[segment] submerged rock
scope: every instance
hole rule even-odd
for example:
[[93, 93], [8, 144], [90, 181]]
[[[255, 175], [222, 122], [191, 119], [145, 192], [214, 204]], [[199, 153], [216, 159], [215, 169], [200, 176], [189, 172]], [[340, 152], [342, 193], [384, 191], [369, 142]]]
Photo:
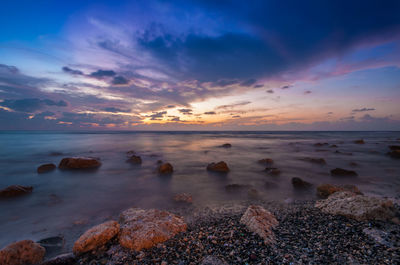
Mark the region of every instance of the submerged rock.
[[158, 169], [159, 174], [172, 174], [173, 172], [173, 166], [169, 163], [163, 163], [165, 164], [161, 164]]
[[119, 239], [121, 246], [138, 251], [145, 248], [150, 248], [171, 238], [178, 233], [186, 231], [188, 225], [184, 222], [183, 218], [168, 212], [155, 209], [146, 210], [137, 208], [131, 208], [121, 213], [120, 219], [121, 227], [121, 231]]
[[400, 150], [395, 150], [388, 152], [388, 155], [393, 158], [400, 158]]
[[141, 164], [142, 162], [142, 160], [140, 156], [133, 155], [126, 161], [133, 164]]
[[315, 206], [321, 210], [322, 212], [336, 215], [340, 215], [360, 221], [371, 220], [390, 220], [395, 215], [393, 202], [390, 200], [362, 195], [358, 195], [354, 193], [346, 191], [342, 191], [340, 192], [336, 192], [328, 197], [327, 199], [316, 202]]
[[223, 148], [230, 148], [233, 146], [229, 143], [226, 143], [220, 146]]
[[278, 168], [268, 167], [264, 169], [266, 170], [265, 171], [270, 174], [276, 176], [281, 174], [281, 172]]
[[173, 199], [175, 202], [179, 202], [192, 203], [193, 202], [192, 195], [191, 195], [187, 193], [179, 193], [181, 194], [176, 194], [173, 198]]
[[235, 183], [233, 184], [229, 184], [225, 186], [225, 190], [228, 192], [237, 192], [241, 191], [250, 187], [250, 185], [237, 184]]
[[269, 158], [263, 158], [265, 159], [258, 160], [258, 163], [265, 165], [271, 165], [275, 162], [271, 159]]
[[102, 224], [95, 226], [88, 230], [82, 235], [79, 238], [74, 244], [73, 251], [75, 255], [80, 255], [87, 252], [97, 249], [103, 246], [119, 233], [120, 227], [117, 221], [109, 221]]
[[273, 214], [268, 211], [261, 206], [251, 205], [247, 209], [239, 221], [246, 226], [248, 230], [257, 234], [264, 239], [265, 244], [270, 244], [275, 242], [275, 237], [274, 233], [272, 229], [278, 225], [279, 223]]
[[317, 194], [319, 197], [326, 198], [332, 194], [336, 192], [343, 191], [347, 191], [362, 195], [363, 193], [354, 185], [342, 185], [322, 184], [317, 187]]
[[56, 165], [52, 163], [48, 163], [50, 164], [46, 164], [40, 165], [37, 169], [37, 173], [42, 174], [42, 173], [46, 173], [52, 171], [56, 169]]
[[360, 140], [355, 140], [354, 143], [357, 144], [365, 144], [365, 141], [362, 139], [358, 139]]
[[13, 185], [1, 190], [0, 191], [0, 198], [8, 198], [20, 196], [32, 193], [34, 187], [30, 186]]
[[298, 177], [293, 177], [291, 180], [291, 182], [294, 188], [307, 188], [311, 186], [312, 186], [312, 184], [306, 181], [305, 181]]
[[399, 150], [400, 152], [400, 146], [395, 145], [391, 145], [390, 147], [389, 145], [389, 149], [393, 151]]
[[45, 248], [47, 254], [57, 253], [57, 252], [61, 251], [64, 246], [65, 241], [63, 236], [55, 236], [53, 237], [45, 238], [38, 241], [37, 243], [38, 243], [43, 247]]
[[207, 169], [209, 171], [217, 172], [222, 173], [226, 173], [230, 171], [229, 167], [228, 166], [224, 161], [221, 161], [217, 163], [212, 163], [208, 164]]
[[76, 258], [73, 253], [65, 253], [67, 254], [62, 254], [48, 260], [40, 264], [43, 265], [71, 265], [76, 264]]
[[330, 144], [328, 143], [315, 143], [314, 146], [317, 147], [327, 146]]
[[31, 240], [22, 240], [11, 244], [0, 250], [0, 265], [31, 265], [40, 263], [43, 259], [45, 254], [45, 249], [40, 244], [36, 243]]
[[358, 176], [358, 175], [355, 171], [351, 170], [348, 170], [340, 168], [336, 168], [330, 171], [332, 176]]
[[96, 158], [80, 157], [73, 157], [69, 158], [63, 158], [60, 162], [58, 167], [61, 169], [92, 169], [97, 168], [101, 166], [101, 162], [97, 159]]
[[317, 158], [305, 157], [306, 158], [302, 158], [301, 160], [306, 161], [312, 163], [319, 164], [323, 165], [327, 163], [326, 162], [325, 159], [321, 158]]

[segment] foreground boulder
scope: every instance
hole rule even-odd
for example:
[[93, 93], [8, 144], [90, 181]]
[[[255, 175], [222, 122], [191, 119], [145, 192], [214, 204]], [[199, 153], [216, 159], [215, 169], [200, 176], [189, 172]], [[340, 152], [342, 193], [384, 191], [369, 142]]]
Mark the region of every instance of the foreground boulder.
[[121, 232], [119, 238], [120, 245], [140, 252], [141, 249], [150, 248], [173, 237], [178, 233], [186, 231], [187, 225], [181, 217], [168, 212], [155, 209], [146, 210], [137, 208], [131, 208], [121, 213], [120, 219], [121, 227]]
[[80, 255], [87, 252], [100, 248], [104, 245], [119, 233], [120, 227], [117, 221], [109, 221], [102, 224], [95, 226], [88, 230], [75, 242], [73, 247], [73, 251], [75, 255]]
[[332, 176], [358, 176], [358, 175], [355, 171], [351, 170], [348, 170], [340, 168], [336, 168], [330, 171]]
[[332, 194], [336, 192], [343, 191], [348, 191], [352, 192], [356, 194], [362, 195], [363, 193], [354, 185], [349, 185], [351, 184], [346, 185], [342, 185], [322, 184], [317, 187], [317, 195], [322, 198], [326, 198]]
[[0, 191], [0, 198], [8, 198], [20, 196], [32, 193], [33, 188], [34, 187], [30, 186], [13, 185], [1, 190]]
[[50, 164], [46, 164], [40, 165], [37, 169], [37, 173], [39, 174], [46, 173], [52, 171], [56, 169], [56, 165], [52, 163], [48, 163]]
[[101, 162], [97, 159], [96, 158], [80, 157], [73, 157], [69, 158], [63, 158], [59, 164], [58, 168], [63, 169], [92, 169], [97, 168], [101, 166]]
[[129, 157], [127, 161], [128, 162], [134, 164], [141, 164], [142, 162], [142, 160], [140, 156], [133, 155]]
[[336, 192], [327, 198], [327, 199], [316, 202], [315, 206], [325, 213], [336, 215], [340, 215], [360, 221], [373, 220], [388, 220], [394, 217], [394, 206], [392, 201], [386, 199], [362, 195], [358, 195], [354, 193], [346, 191], [341, 192]]
[[303, 179], [297, 177], [293, 177], [291, 180], [291, 182], [294, 188], [305, 189], [303, 188], [308, 188], [308, 187], [312, 186], [312, 184], [308, 182], [303, 180]]
[[0, 265], [25, 265], [36, 264], [40, 263], [43, 259], [45, 254], [45, 249], [39, 244], [34, 242], [30, 240], [24, 240], [11, 244], [0, 250]]
[[192, 203], [193, 201], [192, 196], [190, 194], [186, 193], [179, 193], [181, 194], [176, 194], [173, 198], [174, 201], [177, 202]]
[[263, 238], [265, 243], [268, 244], [275, 242], [275, 238], [274, 233], [272, 229], [278, 225], [279, 223], [273, 214], [268, 211], [261, 206], [251, 205], [247, 209], [243, 216], [241, 218], [240, 222], [246, 226], [248, 230], [257, 234], [262, 238]]
[[226, 173], [230, 171], [229, 167], [228, 166], [224, 161], [221, 161], [217, 163], [212, 163], [208, 164], [207, 169], [209, 171], [217, 172], [222, 173]]
[[165, 164], [161, 164], [158, 168], [159, 175], [160, 174], [172, 174], [173, 172], [173, 166], [169, 163], [163, 163]]

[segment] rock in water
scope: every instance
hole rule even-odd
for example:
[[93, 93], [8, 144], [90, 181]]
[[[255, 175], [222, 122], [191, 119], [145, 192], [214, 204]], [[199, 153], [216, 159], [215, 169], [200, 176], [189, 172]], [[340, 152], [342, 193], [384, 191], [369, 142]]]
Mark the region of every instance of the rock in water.
[[248, 230], [257, 234], [264, 239], [265, 244], [270, 244], [275, 242], [275, 237], [274, 233], [272, 229], [278, 225], [279, 223], [273, 214], [268, 211], [260, 206], [251, 205], [247, 209], [243, 216], [241, 218], [240, 222], [246, 226]]
[[233, 146], [229, 143], [224, 143], [226, 144], [221, 145], [221, 147], [226, 148], [230, 148]]
[[52, 171], [56, 169], [56, 165], [52, 163], [48, 163], [50, 164], [46, 164], [40, 165], [37, 169], [37, 173], [39, 174], [46, 173]]
[[301, 159], [304, 161], [305, 161], [316, 164], [325, 165], [326, 163], [325, 159], [321, 158], [316, 158], [306, 157]]
[[81, 157], [74, 157], [70, 158], [63, 158], [59, 164], [58, 168], [63, 169], [92, 169], [97, 168], [101, 166], [101, 162], [97, 159], [93, 158]]
[[76, 257], [72, 254], [74, 253], [65, 253], [67, 254], [62, 254], [48, 260], [40, 264], [43, 265], [71, 265], [76, 264]]
[[400, 158], [400, 150], [394, 150], [392, 151], [391, 151], [387, 153], [390, 157], [395, 158]]
[[293, 177], [291, 181], [294, 188], [307, 188], [311, 186], [312, 186], [312, 184], [297, 177]]
[[387, 220], [391, 219], [394, 215], [394, 209], [393, 202], [389, 200], [381, 198], [373, 197], [362, 195], [358, 195], [354, 193], [346, 191], [342, 191], [340, 192], [336, 192], [330, 196], [326, 200], [317, 201], [315, 205], [318, 208], [323, 212], [336, 215], [340, 215], [355, 219], [360, 221], [371, 220]]
[[119, 239], [121, 246], [138, 251], [144, 248], [150, 248], [173, 237], [178, 233], [186, 231], [188, 225], [184, 222], [183, 218], [168, 212], [155, 209], [146, 210], [137, 208], [131, 208], [121, 213], [120, 219], [121, 227], [121, 231]]
[[0, 191], [0, 198], [7, 198], [19, 196], [28, 194], [32, 193], [33, 188], [34, 187], [30, 186], [13, 185], [1, 190]]
[[161, 164], [158, 169], [159, 174], [172, 174], [173, 172], [173, 166], [169, 163], [163, 163], [165, 164]]
[[358, 175], [355, 171], [351, 170], [348, 170], [340, 168], [336, 168], [330, 171], [332, 176], [358, 176]]
[[348, 191], [353, 192], [353, 193], [362, 195], [363, 193], [354, 185], [349, 185], [351, 184], [346, 185], [342, 185], [338, 186], [339, 185], [326, 184], [322, 184], [317, 187], [317, 195], [322, 198], [326, 198], [332, 194], [339, 191]]
[[224, 161], [221, 161], [217, 163], [212, 163], [208, 164], [207, 169], [209, 171], [217, 172], [222, 173], [226, 173], [230, 171], [229, 167], [228, 166]]
[[0, 265], [25, 265], [36, 264], [40, 263], [43, 259], [45, 254], [45, 249], [39, 244], [34, 242], [30, 240], [24, 240], [11, 244], [0, 250]]
[[191, 195], [187, 193], [182, 193], [180, 194], [176, 194], [173, 198], [174, 201], [179, 202], [192, 203], [193, 199], [192, 200], [192, 195]]
[[141, 164], [142, 162], [142, 160], [140, 156], [133, 155], [126, 161], [133, 164]]
[[362, 139], [358, 139], [360, 140], [355, 140], [354, 143], [357, 144], [365, 144], [365, 141]]
[[220, 259], [214, 256], [207, 256], [201, 261], [200, 265], [228, 265], [228, 263], [223, 260]]
[[389, 149], [393, 151], [399, 150], [400, 152], [400, 146], [396, 145], [393, 145], [389, 146]]
[[263, 158], [265, 159], [261, 159], [257, 162], [260, 164], [267, 165], [271, 165], [275, 162], [271, 159], [269, 158]]
[[102, 224], [93, 227], [87, 231], [82, 235], [80, 237], [74, 244], [73, 249], [74, 255], [78, 255], [97, 249], [105, 244], [118, 234], [120, 229], [120, 225], [115, 221], [109, 221]]

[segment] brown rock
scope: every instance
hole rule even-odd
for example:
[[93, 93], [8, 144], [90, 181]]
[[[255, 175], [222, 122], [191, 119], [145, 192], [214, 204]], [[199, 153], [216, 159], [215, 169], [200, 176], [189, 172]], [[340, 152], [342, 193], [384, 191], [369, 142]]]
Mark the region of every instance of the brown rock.
[[121, 246], [138, 251], [144, 248], [150, 248], [171, 238], [178, 233], [186, 231], [187, 225], [182, 218], [166, 211], [162, 211], [155, 209], [146, 210], [137, 208], [131, 208], [121, 213], [120, 217], [121, 229], [119, 240]]
[[11, 244], [0, 250], [0, 265], [21, 265], [36, 264], [40, 263], [43, 259], [45, 254], [45, 249], [38, 244], [30, 240], [24, 240]]
[[46, 173], [52, 171], [56, 169], [56, 165], [52, 163], [48, 163], [50, 164], [46, 164], [40, 165], [37, 169], [37, 173], [41, 174], [42, 173]]
[[230, 148], [233, 146], [229, 143], [224, 143], [226, 144], [221, 145], [221, 147], [226, 148]]
[[190, 194], [186, 193], [182, 193], [180, 194], [176, 194], [173, 198], [174, 201], [179, 202], [192, 203], [193, 199], [192, 201], [192, 196]]
[[355, 171], [343, 169], [341, 168], [336, 168], [330, 171], [332, 176], [358, 176], [358, 175]]
[[275, 238], [274, 233], [272, 229], [278, 225], [279, 223], [273, 214], [268, 211], [260, 206], [251, 205], [247, 209], [243, 216], [241, 218], [240, 222], [246, 226], [248, 230], [257, 234], [262, 238], [263, 238], [265, 243], [268, 244], [275, 242]]
[[266, 171], [270, 174], [274, 176], [277, 176], [281, 174], [281, 171], [277, 168], [268, 167], [264, 170]]
[[275, 162], [271, 159], [269, 158], [265, 158], [260, 160], [257, 162], [264, 165], [271, 165]]
[[63, 158], [59, 164], [58, 168], [63, 169], [92, 169], [97, 168], [101, 166], [101, 163], [98, 159], [85, 157], [72, 157], [70, 158]]
[[20, 196], [32, 193], [33, 188], [34, 187], [30, 186], [13, 185], [1, 190], [0, 191], [0, 198], [8, 198], [13, 197]]
[[219, 161], [221, 162], [208, 164], [207, 169], [209, 171], [217, 172], [222, 173], [226, 173], [230, 171], [229, 167], [227, 165], [224, 161]]
[[332, 194], [336, 192], [343, 191], [347, 191], [362, 195], [363, 193], [354, 185], [343, 185], [337, 186], [339, 185], [326, 184], [322, 184], [317, 187], [317, 194], [319, 197], [326, 198]]
[[306, 161], [312, 163], [323, 165], [327, 164], [326, 163], [325, 159], [321, 158], [317, 158], [305, 157], [306, 158], [302, 158], [301, 160]]
[[357, 144], [365, 144], [365, 141], [362, 139], [358, 139], [360, 140], [355, 140], [354, 143]]
[[311, 186], [312, 186], [312, 184], [297, 177], [293, 177], [291, 181], [294, 188], [307, 188]]
[[142, 160], [140, 156], [133, 155], [126, 161], [133, 164], [141, 164], [142, 162]]
[[173, 172], [173, 166], [169, 163], [164, 163], [159, 166], [158, 171], [161, 174], [172, 174]]
[[119, 233], [120, 227], [117, 221], [109, 221], [102, 224], [95, 226], [88, 230], [75, 242], [73, 247], [73, 251], [75, 255], [80, 255], [87, 252], [97, 249], [104, 245]]

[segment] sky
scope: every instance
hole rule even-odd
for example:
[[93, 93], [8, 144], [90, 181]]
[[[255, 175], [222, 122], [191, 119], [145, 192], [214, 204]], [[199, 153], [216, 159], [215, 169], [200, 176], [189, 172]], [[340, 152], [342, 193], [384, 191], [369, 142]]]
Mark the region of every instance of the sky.
[[400, 0], [346, 0], [287, 0], [219, 1], [203, 0], [185, 1], [147, 0], [125, 1], [104, 1], [2, 0], [0, 6], [0, 130], [400, 130]]

